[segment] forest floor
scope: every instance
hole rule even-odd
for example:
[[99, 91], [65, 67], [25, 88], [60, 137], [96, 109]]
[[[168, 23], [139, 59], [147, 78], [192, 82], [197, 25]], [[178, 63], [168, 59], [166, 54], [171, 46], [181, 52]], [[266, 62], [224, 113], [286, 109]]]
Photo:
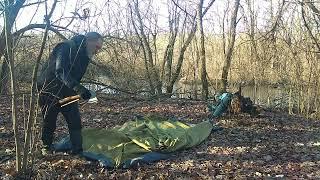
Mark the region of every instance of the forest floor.
[[[83, 159], [61, 153], [58, 153], [44, 157], [36, 155], [33, 168], [30, 179], [249, 179], [320, 179], [320, 121], [307, 119], [275, 110], [263, 110], [258, 117], [251, 117], [247, 114], [230, 115], [226, 114], [216, 121], [224, 129], [220, 131], [214, 132], [201, 144], [192, 148], [174, 153], [173, 158], [149, 164], [144, 164], [128, 169], [106, 169], [100, 166], [98, 162], [90, 162]], [[207, 119], [209, 114], [205, 102], [179, 99], [170, 99], [147, 101], [116, 97], [104, 97], [96, 104], [81, 104], [81, 110], [83, 126], [87, 127], [110, 128], [133, 119], [137, 115], [148, 115], [153, 114], [176, 119], [188, 123], [198, 123]], [[11, 118], [10, 99], [0, 99], [0, 142], [1, 146], [0, 155], [0, 179], [13, 179], [18, 177], [14, 175], [15, 160], [14, 155], [14, 142]], [[60, 115], [59, 117], [56, 133], [57, 140], [67, 134], [66, 124]], [[19, 124], [21, 132], [23, 129], [23, 115], [20, 114]]]

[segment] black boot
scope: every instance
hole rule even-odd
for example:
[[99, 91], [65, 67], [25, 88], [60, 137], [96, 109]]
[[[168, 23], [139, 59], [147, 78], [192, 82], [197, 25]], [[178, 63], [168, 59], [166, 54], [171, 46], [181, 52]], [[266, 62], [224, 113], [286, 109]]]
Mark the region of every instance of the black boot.
[[53, 154], [54, 148], [52, 144], [53, 140], [53, 133], [49, 131], [47, 133], [43, 127], [42, 138], [43, 145], [41, 149], [41, 154], [44, 156], [48, 155]]
[[82, 145], [82, 140], [81, 129], [79, 130], [71, 130], [69, 131], [71, 144], [72, 144], [71, 154], [75, 155], [79, 155], [82, 154], [83, 150]]

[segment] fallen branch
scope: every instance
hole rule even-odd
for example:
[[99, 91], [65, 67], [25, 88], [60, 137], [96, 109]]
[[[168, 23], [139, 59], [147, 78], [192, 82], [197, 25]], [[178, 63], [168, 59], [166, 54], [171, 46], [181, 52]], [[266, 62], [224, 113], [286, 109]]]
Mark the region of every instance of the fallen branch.
[[101, 82], [96, 81], [92, 81], [88, 80], [89, 81], [82, 81], [82, 83], [87, 83], [97, 85], [104, 86], [103, 88], [96, 91], [97, 92], [101, 92], [106, 89], [110, 89], [120, 92], [133, 95], [137, 95], [141, 93], [149, 93], [149, 91], [141, 91], [133, 92], [120, 88], [105, 84]]

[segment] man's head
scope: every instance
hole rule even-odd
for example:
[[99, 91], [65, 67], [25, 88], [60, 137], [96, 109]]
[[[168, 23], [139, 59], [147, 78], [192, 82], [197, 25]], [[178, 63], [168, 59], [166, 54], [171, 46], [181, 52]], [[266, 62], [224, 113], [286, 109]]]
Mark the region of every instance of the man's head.
[[95, 32], [89, 32], [84, 36], [86, 36], [87, 46], [86, 44], [88, 55], [91, 56], [95, 54], [102, 48], [103, 42], [103, 38], [99, 33]]

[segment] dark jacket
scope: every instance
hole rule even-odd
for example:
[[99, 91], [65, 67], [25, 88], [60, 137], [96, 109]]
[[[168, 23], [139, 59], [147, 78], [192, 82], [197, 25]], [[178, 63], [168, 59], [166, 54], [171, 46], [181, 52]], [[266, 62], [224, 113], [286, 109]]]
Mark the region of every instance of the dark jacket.
[[56, 45], [50, 55], [48, 60], [41, 70], [40, 75], [37, 82], [38, 90], [43, 93], [49, 93], [60, 98], [63, 98], [68, 96], [75, 95], [73, 88], [79, 84], [86, 71], [88, 65], [90, 61], [90, 59], [87, 54], [86, 47], [86, 41], [85, 36], [81, 35], [76, 35], [71, 40], [60, 43]]

